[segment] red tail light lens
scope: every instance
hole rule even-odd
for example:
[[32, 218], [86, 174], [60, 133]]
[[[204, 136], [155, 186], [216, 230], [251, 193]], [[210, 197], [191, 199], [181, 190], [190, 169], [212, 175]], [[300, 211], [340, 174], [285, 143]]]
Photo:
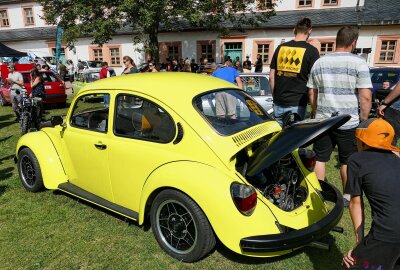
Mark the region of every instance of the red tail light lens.
[[310, 171], [313, 171], [316, 163], [316, 155], [314, 151], [312, 150], [300, 148], [298, 151], [300, 157], [304, 166]]
[[257, 204], [257, 195], [255, 189], [251, 186], [238, 183], [233, 183], [231, 186], [231, 195], [236, 207], [243, 215], [250, 216], [254, 211]]

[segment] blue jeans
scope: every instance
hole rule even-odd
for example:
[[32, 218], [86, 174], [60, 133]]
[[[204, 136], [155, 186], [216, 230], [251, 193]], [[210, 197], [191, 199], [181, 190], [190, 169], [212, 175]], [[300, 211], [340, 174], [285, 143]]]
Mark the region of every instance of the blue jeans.
[[274, 112], [273, 113], [275, 118], [281, 126], [283, 123], [283, 116], [286, 114], [284, 113], [290, 112], [299, 114], [302, 120], [305, 118], [306, 108], [305, 106], [282, 106], [275, 104], [274, 103], [273, 108]]

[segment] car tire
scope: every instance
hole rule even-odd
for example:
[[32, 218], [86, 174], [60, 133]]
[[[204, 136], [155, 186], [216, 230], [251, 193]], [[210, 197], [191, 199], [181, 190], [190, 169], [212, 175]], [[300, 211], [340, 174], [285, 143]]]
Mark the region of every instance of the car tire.
[[199, 260], [209, 253], [214, 248], [216, 241], [212, 228], [203, 212], [197, 204], [190, 198], [186, 195], [176, 190], [164, 190], [157, 195], [152, 204], [150, 215], [151, 226], [156, 239], [160, 246], [172, 257], [181, 261], [188, 262], [194, 262]]
[[25, 134], [28, 133], [30, 127], [29, 123], [29, 119], [28, 115], [24, 114], [21, 117], [20, 122], [21, 120], [21, 132], [23, 136]]
[[42, 176], [41, 169], [38, 161], [36, 157], [32, 151], [28, 148], [24, 148], [19, 152], [18, 157], [18, 171], [21, 182], [25, 189], [31, 192], [38, 192], [44, 190], [44, 186]]
[[67, 104], [66, 105], [66, 101], [59, 103], [57, 103], [57, 107], [60, 108], [66, 108]]

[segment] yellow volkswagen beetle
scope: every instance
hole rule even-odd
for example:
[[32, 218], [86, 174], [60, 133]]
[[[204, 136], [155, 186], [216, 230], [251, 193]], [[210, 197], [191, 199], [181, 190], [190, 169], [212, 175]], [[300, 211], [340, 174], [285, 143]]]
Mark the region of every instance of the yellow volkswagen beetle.
[[45, 189], [58, 189], [136, 221], [140, 226], [149, 221], [155, 237], [162, 248], [175, 259], [193, 263], [205, 256], [214, 248], [217, 237], [229, 250], [248, 256], [267, 257], [285, 254], [315, 241], [335, 228], [343, 213], [343, 198], [336, 188], [325, 182], [319, 181], [312, 171], [315, 161], [313, 151], [298, 147], [305, 145], [326, 131], [338, 127], [350, 118], [346, 115], [333, 117], [324, 121], [311, 120], [295, 123], [282, 129], [253, 98], [230, 83], [205, 75], [181, 73], [149, 73], [109, 78], [92, 83], [83, 88], [73, 101], [65, 119], [53, 117], [53, 126], [22, 136], [17, 144], [16, 159], [21, 182], [28, 191], [35, 192]]

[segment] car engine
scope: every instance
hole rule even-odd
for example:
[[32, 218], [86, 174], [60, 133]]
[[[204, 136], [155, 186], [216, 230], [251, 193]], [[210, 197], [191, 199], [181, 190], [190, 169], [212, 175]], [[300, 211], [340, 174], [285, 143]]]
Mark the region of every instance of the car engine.
[[[256, 188], [272, 203], [284, 211], [291, 211], [299, 207], [306, 200], [308, 191], [304, 181], [304, 177], [292, 154], [289, 154], [281, 159], [259, 174], [253, 177], [246, 177], [247, 180]], [[236, 169], [244, 176], [246, 175], [245, 171], [247, 166], [246, 158], [246, 154], [243, 152], [237, 155]]]
[[262, 193], [269, 201], [283, 210], [288, 211], [294, 210], [301, 205], [307, 196], [307, 189], [301, 183], [304, 178], [295, 161], [291, 154], [283, 158], [274, 164], [269, 168], [263, 172], [265, 179], [265, 186], [260, 186], [258, 187]]

